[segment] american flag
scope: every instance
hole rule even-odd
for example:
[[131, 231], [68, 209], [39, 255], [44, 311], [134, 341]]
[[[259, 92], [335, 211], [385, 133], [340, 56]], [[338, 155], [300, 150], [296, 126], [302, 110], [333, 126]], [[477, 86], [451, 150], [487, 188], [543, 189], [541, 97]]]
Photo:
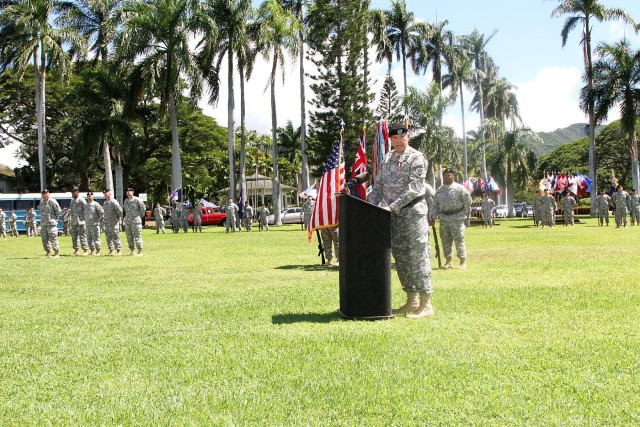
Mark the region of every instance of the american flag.
[[[345, 164], [341, 141], [337, 141], [330, 155], [326, 164], [321, 178], [316, 201], [308, 230], [309, 242], [313, 237], [313, 231], [317, 229], [330, 227], [338, 224], [338, 208], [335, 193], [340, 192], [344, 189], [345, 179]], [[338, 158], [342, 159], [338, 165]]]
[[[358, 175], [367, 171], [367, 167], [366, 144], [366, 127], [363, 127], [362, 135], [361, 137], [353, 167], [352, 166], [351, 178], [354, 179]], [[366, 195], [367, 183], [357, 184], [357, 194], [353, 195], [363, 200], [367, 199]]]

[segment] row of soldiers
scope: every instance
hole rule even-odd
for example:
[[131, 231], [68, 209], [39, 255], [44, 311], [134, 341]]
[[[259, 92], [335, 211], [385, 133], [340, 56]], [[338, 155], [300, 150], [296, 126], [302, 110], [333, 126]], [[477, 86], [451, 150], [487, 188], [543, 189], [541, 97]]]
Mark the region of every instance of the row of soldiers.
[[[169, 215], [169, 220], [173, 234], [179, 233], [181, 228], [185, 234], [188, 232], [189, 220], [189, 209], [184, 206], [178, 206], [172, 208]], [[166, 210], [157, 202], [153, 214], [155, 221], [156, 234], [160, 233], [165, 234], [165, 224], [164, 219], [166, 215]], [[202, 212], [199, 208], [200, 204], [192, 209], [194, 232], [202, 232]]]
[[[229, 198], [225, 207], [225, 212], [227, 215], [225, 222], [226, 233], [230, 232], [235, 233], [237, 227], [241, 232], [243, 227], [247, 231], [252, 231], [252, 224], [254, 217], [254, 210], [249, 201], [245, 202], [243, 211], [241, 216], [239, 206], [234, 203], [233, 199]], [[259, 231], [269, 230], [268, 219], [270, 212], [264, 202], [258, 212], [258, 219]]]
[[[11, 210], [9, 216], [4, 212], [2, 208], [0, 208], [0, 237], [6, 240], [7, 236], [7, 227], [4, 221], [7, 221], [10, 235], [13, 238], [17, 238], [19, 235], [17, 228], [17, 222], [18, 220], [14, 210]], [[26, 214], [24, 222], [30, 237], [31, 237], [31, 227], [32, 226], [28, 225], [27, 218], [31, 218], [29, 213]], [[32, 208], [28, 211], [30, 211], [34, 219], [29, 222], [35, 225], [35, 214]], [[35, 227], [33, 230], [35, 236]]]

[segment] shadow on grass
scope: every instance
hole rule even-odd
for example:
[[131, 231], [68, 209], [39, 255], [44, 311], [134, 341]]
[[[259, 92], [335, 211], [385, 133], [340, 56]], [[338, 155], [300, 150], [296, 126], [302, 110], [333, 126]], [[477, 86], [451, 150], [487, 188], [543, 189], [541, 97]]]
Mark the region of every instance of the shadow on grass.
[[291, 270], [316, 271], [338, 271], [338, 266], [327, 267], [320, 264], [315, 264], [313, 265], [287, 265], [276, 267], [274, 269]]
[[335, 312], [321, 313], [287, 313], [272, 316], [272, 323], [280, 325], [283, 324], [290, 324], [306, 322], [307, 323], [328, 323], [343, 320], [338, 313], [334, 311]]

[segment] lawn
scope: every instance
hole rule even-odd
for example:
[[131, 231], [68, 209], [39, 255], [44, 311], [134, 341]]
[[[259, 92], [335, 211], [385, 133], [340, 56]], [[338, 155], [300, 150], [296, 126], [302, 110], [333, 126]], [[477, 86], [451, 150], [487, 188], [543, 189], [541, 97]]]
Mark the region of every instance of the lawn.
[[[40, 239], [0, 239], [0, 426], [81, 425], [332, 426], [640, 426], [640, 290], [638, 274], [640, 227], [598, 227], [594, 219], [582, 218], [582, 225], [536, 229], [529, 219], [508, 219], [492, 229], [467, 228], [468, 270], [433, 270], [435, 317], [421, 320], [402, 318], [372, 322], [343, 320], [334, 312], [338, 307], [338, 270], [320, 267], [315, 243], [310, 246], [299, 226], [274, 227], [268, 232], [226, 234], [221, 227], [208, 227], [203, 234], [157, 235], [144, 229], [144, 257], [71, 257], [71, 238], [61, 237], [62, 258], [44, 259]], [[395, 307], [405, 301], [394, 271], [392, 287]]]

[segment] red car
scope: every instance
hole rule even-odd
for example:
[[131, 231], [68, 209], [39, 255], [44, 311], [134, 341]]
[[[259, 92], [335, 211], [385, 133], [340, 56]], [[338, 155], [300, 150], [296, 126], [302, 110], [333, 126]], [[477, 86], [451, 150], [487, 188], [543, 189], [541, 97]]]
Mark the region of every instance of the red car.
[[[224, 225], [226, 220], [227, 214], [223, 212], [220, 212], [213, 208], [207, 207], [198, 207], [202, 212], [202, 216], [201, 218], [203, 226], [210, 225]], [[188, 221], [188, 225], [193, 226], [194, 225], [193, 218], [193, 214], [189, 214]]]

